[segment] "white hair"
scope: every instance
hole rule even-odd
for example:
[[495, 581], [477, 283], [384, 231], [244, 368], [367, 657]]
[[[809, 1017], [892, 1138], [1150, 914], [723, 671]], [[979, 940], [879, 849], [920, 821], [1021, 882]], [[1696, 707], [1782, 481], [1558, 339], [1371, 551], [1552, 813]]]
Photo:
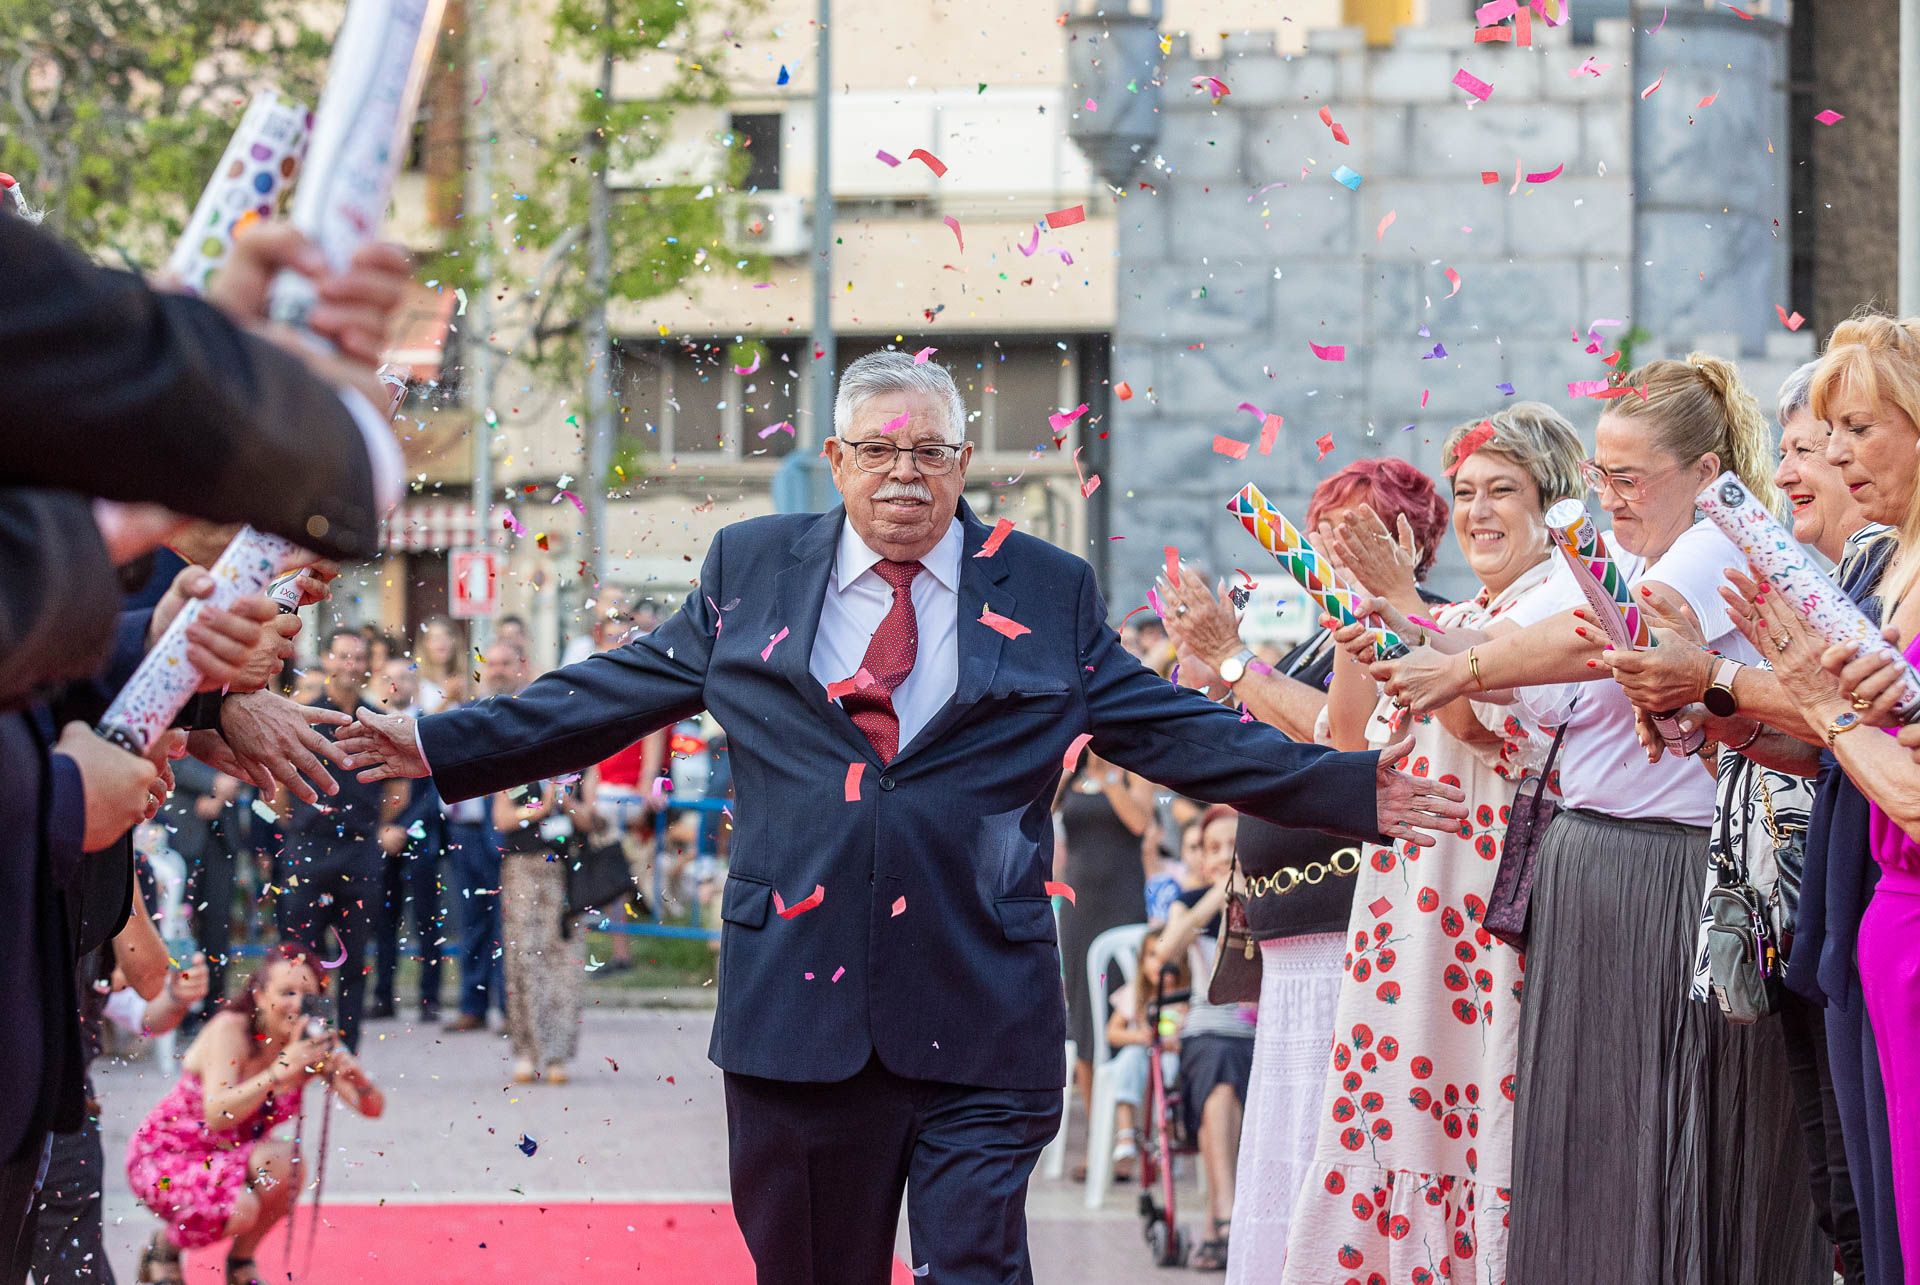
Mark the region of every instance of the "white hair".
[[1790, 374], [1780, 387], [1776, 416], [1776, 422], [1782, 426], [1792, 417], [1801, 411], [1811, 409], [1811, 387], [1814, 374], [1821, 362], [1817, 359], [1805, 363]]
[[965, 405], [948, 369], [932, 361], [917, 362], [912, 355], [896, 349], [882, 349], [855, 360], [841, 373], [834, 404], [834, 434], [844, 438], [856, 413], [872, 397], [891, 392], [917, 392], [946, 409], [947, 428], [942, 440], [955, 445], [964, 440], [966, 416]]

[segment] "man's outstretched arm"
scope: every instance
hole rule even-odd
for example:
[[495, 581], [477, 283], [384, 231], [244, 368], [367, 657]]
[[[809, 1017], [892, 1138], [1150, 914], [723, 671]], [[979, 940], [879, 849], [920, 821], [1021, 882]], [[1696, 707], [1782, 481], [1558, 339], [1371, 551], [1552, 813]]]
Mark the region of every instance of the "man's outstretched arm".
[[362, 782], [431, 774], [442, 798], [450, 803], [539, 780], [579, 772], [655, 730], [697, 713], [705, 707], [705, 677], [718, 619], [722, 532], [709, 550], [699, 583], [675, 615], [654, 632], [618, 648], [541, 676], [517, 696], [491, 699], [417, 720], [362, 711], [358, 720], [335, 734]]

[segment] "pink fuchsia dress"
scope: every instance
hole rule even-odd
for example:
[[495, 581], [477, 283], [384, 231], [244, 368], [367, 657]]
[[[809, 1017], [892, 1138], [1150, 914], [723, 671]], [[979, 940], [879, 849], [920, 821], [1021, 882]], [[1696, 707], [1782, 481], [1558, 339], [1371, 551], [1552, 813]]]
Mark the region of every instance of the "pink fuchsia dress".
[[172, 1243], [187, 1249], [200, 1248], [224, 1239], [226, 1226], [242, 1193], [247, 1190], [248, 1162], [255, 1144], [298, 1113], [301, 1095], [268, 1095], [254, 1112], [216, 1130], [207, 1126], [204, 1111], [204, 1089], [199, 1075], [185, 1071], [174, 1088], [152, 1111], [131, 1137], [127, 1155], [127, 1175], [134, 1194], [167, 1224]]
[[[1897, 1224], [1907, 1280], [1920, 1281], [1920, 846], [1875, 804], [1871, 811], [1870, 844], [1882, 872], [1862, 919], [1857, 941], [1859, 972], [1879, 1054], [1888, 1107]], [[1905, 652], [1909, 662], [1920, 663], [1920, 638]]]

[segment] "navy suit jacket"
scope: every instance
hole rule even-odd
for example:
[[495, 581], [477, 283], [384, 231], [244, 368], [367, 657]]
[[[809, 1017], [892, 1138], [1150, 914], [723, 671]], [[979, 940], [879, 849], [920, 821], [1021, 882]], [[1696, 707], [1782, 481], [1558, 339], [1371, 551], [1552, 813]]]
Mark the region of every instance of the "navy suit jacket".
[[[962, 506], [965, 537], [958, 608], [958, 682], [953, 700], [887, 765], [808, 670], [845, 511], [755, 518], [721, 530], [681, 611], [651, 634], [540, 678], [515, 698], [490, 700], [421, 720], [421, 742], [442, 796], [454, 801], [584, 769], [649, 732], [709, 708], [726, 731], [736, 787], [730, 869], [724, 892], [719, 998], [709, 1055], [726, 1071], [786, 1081], [834, 1082], [856, 1075], [875, 1053], [891, 1072], [908, 1077], [1001, 1089], [1058, 1089], [1063, 1082], [1064, 1003], [1054, 917], [1045, 886], [1052, 864], [1051, 806], [1069, 746], [1083, 732], [1100, 755], [1194, 798], [1222, 802], [1284, 824], [1375, 838], [1375, 755], [1309, 747], [1161, 679], [1122, 649], [1085, 561], [1017, 532], [990, 558], [976, 557], [989, 530]], [[1032, 630], [1012, 640], [979, 621], [986, 607]], [[776, 892], [789, 912], [819, 887], [825, 900], [790, 918], [777, 913]]]

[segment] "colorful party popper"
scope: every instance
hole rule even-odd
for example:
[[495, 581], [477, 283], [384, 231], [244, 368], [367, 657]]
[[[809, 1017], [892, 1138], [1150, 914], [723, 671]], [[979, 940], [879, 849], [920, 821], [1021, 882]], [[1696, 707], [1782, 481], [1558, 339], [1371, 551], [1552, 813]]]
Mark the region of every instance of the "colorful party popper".
[[[1746, 557], [1751, 566], [1806, 618], [1815, 631], [1831, 643], [1855, 644], [1869, 650], [1898, 654], [1882, 639], [1878, 628], [1863, 614], [1845, 592], [1821, 571], [1801, 546], [1739, 478], [1730, 472], [1724, 473], [1696, 497], [1696, 506], [1712, 520]], [[1904, 723], [1920, 719], [1920, 677], [1909, 666], [1903, 680], [1903, 694], [1896, 712]]]
[[280, 98], [274, 90], [261, 90], [254, 96], [168, 262], [168, 271], [189, 291], [202, 294], [212, 273], [225, 261], [239, 227], [252, 220], [270, 218], [278, 211], [291, 187], [305, 147], [311, 114], [303, 104]]
[[[1358, 595], [1341, 585], [1331, 564], [1315, 550], [1302, 534], [1273, 506], [1253, 483], [1248, 484], [1228, 502], [1227, 508], [1255, 538], [1307, 592], [1318, 608], [1344, 625], [1358, 623], [1366, 618]], [[1376, 656], [1386, 661], [1407, 654], [1408, 646], [1391, 630], [1377, 629]]]
[[133, 753], [144, 753], [167, 728], [200, 684], [200, 673], [187, 659], [187, 629], [207, 607], [227, 608], [240, 597], [262, 592], [277, 570], [299, 556], [299, 548], [283, 538], [247, 529], [237, 536], [210, 569], [215, 583], [210, 597], [191, 601], [180, 611], [112, 703], [96, 729], [100, 735]]
[[[407, 151], [408, 138], [446, 0], [351, 0], [333, 47], [325, 87], [314, 121], [302, 178], [293, 196], [292, 221], [319, 245], [332, 269], [344, 270], [355, 251], [375, 235], [385, 216], [393, 183]], [[317, 298], [310, 278], [284, 271], [273, 284], [270, 308], [275, 320], [303, 326]]]

